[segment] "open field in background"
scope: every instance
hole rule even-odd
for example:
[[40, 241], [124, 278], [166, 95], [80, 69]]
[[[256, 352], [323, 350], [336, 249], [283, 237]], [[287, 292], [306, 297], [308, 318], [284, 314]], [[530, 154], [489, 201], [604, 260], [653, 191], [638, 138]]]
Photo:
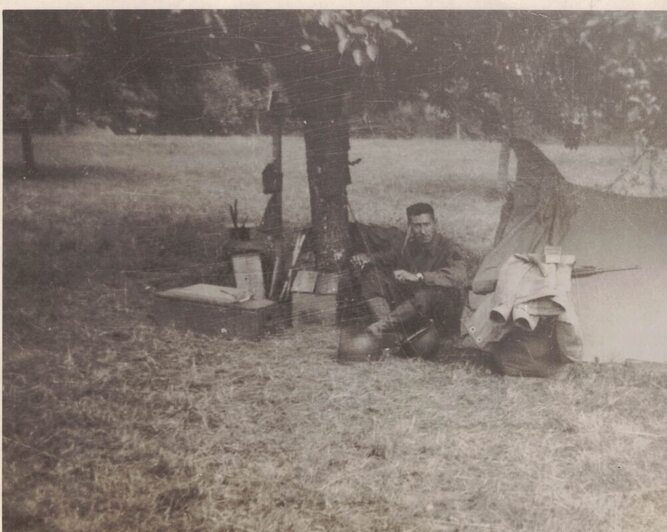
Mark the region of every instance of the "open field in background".
[[[213, 281], [228, 273], [222, 263], [227, 204], [238, 198], [242, 215], [258, 222], [265, 204], [260, 175], [270, 156], [270, 138], [118, 137], [98, 133], [84, 137], [36, 137], [34, 153], [45, 169], [40, 179], [20, 179], [18, 138], [4, 137], [3, 524], [10, 530], [595, 530], [665, 530], [667, 526], [667, 373], [649, 365], [583, 365], [552, 381], [493, 376], [478, 355], [445, 353], [438, 362], [394, 360], [344, 367], [334, 361], [337, 333], [326, 329], [290, 330], [257, 344], [200, 337], [155, 327], [149, 316], [152, 289], [186, 282]], [[490, 246], [501, 203], [495, 184], [498, 145], [425, 139], [407, 140], [353, 139], [350, 158], [364, 158], [353, 170], [350, 200], [360, 221], [401, 224], [406, 202], [429, 199], [440, 213], [441, 227], [479, 256]], [[544, 149], [570, 181], [600, 185], [611, 181], [628, 161], [631, 148], [585, 147], [574, 153], [551, 145]], [[285, 216], [291, 227], [307, 224], [309, 212], [302, 138], [285, 138]]]

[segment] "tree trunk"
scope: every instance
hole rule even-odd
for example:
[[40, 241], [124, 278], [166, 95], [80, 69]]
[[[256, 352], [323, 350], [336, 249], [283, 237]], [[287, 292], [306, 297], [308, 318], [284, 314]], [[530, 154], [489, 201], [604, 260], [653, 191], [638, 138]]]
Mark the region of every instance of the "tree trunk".
[[264, 227], [268, 235], [277, 240], [282, 239], [283, 233], [282, 192], [283, 185], [282, 166], [282, 142], [283, 116], [282, 112], [274, 112], [271, 117], [272, 121], [272, 140], [273, 166], [272, 179], [270, 185], [264, 183], [265, 193], [271, 193], [264, 215], [263, 222]]
[[657, 157], [657, 147], [652, 145], [649, 149], [649, 168], [648, 168], [650, 188], [650, 192], [653, 196], [657, 190], [657, 185], [654, 168]]
[[278, 78], [283, 84], [290, 107], [302, 122], [306, 155], [306, 162], [310, 197], [312, 236], [317, 270], [321, 272], [342, 273], [347, 269], [350, 243], [346, 187], [350, 180], [348, 160], [349, 144], [349, 131], [346, 115], [346, 98], [357, 73], [355, 65], [341, 65], [341, 57], [336, 47], [316, 53], [303, 53], [296, 57], [292, 54], [280, 55], [273, 63]]
[[272, 118], [273, 127], [272, 136], [272, 154], [274, 163], [278, 171], [282, 172], [282, 145], [283, 123], [284, 117], [283, 119], [282, 113], [276, 113]]
[[506, 189], [509, 181], [509, 171], [510, 149], [509, 135], [501, 140], [501, 147], [499, 156], [498, 177], [499, 184], [502, 189]]
[[333, 105], [322, 105], [305, 111], [302, 116], [304, 120], [304, 135], [311, 208], [311, 216], [317, 267], [318, 271], [327, 272], [340, 272], [344, 270], [349, 256], [349, 247], [350, 241], [348, 220], [346, 187], [350, 180], [348, 161], [349, 141], [349, 131], [347, 122], [342, 113], [342, 98]]
[[21, 120], [22, 153], [27, 173], [31, 175], [35, 172], [36, 167], [34, 157], [32, 138], [32, 134], [30, 124], [30, 120], [26, 118]]
[[499, 185], [502, 190], [506, 190], [508, 185], [509, 179], [510, 140], [514, 133], [513, 123], [514, 119], [513, 114], [513, 96], [507, 92], [502, 96], [501, 109], [503, 121], [503, 128], [500, 153], [499, 157], [498, 174]]

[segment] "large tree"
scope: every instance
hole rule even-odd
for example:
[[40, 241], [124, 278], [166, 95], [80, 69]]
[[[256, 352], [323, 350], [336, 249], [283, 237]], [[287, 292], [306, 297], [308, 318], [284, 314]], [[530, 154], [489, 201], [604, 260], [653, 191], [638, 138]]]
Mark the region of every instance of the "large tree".
[[215, 60], [234, 63], [242, 79], [255, 84], [259, 82], [278, 83], [287, 96], [289, 110], [302, 122], [305, 145], [312, 225], [318, 270], [334, 272], [343, 269], [349, 254], [349, 236], [346, 187], [351, 181], [348, 157], [349, 147], [349, 111], [357, 106], [367, 80], [373, 70], [382, 46], [393, 46], [398, 42], [409, 43], [407, 36], [395, 27], [390, 14], [338, 11], [206, 11], [203, 15], [210, 36], [208, 54]]
[[[290, 110], [303, 124], [312, 220], [318, 268], [324, 271], [339, 271], [346, 260], [349, 246], [346, 187], [350, 180], [348, 160], [349, 141], [346, 102], [362, 80], [364, 69], [376, 58], [382, 36], [404, 41], [406, 36], [394, 28], [388, 16], [369, 16], [361, 12], [287, 11], [206, 11], [13, 12], [5, 17], [5, 49], [10, 51], [5, 62], [5, 101], [17, 114], [31, 115], [40, 125], [49, 126], [49, 112], [60, 121], [87, 118], [100, 123], [119, 123], [141, 129], [146, 122], [157, 122], [167, 132], [182, 126], [181, 113], [194, 114], [187, 106], [211, 110], [209, 91], [208, 104], [199, 89], [220, 67], [231, 68], [241, 81], [254, 88], [263, 88], [278, 82], [288, 97]], [[39, 99], [48, 90], [48, 98]]]
[[[346, 185], [350, 182], [348, 118], [356, 113], [378, 113], [402, 100], [431, 102], [441, 108], [448, 120], [464, 126], [469, 134], [502, 141], [500, 175], [507, 174], [507, 140], [521, 120], [550, 133], [560, 133], [572, 120], [605, 123], [615, 128], [633, 127], [654, 144], [662, 140], [667, 79], [665, 55], [665, 14], [645, 13], [414, 11], [205, 11], [142, 11], [6, 12], [4, 17], [5, 61], [4, 107], [7, 115], [31, 115], [42, 125], [52, 127], [55, 121], [86, 119], [140, 129], [149, 126], [165, 132], [183, 132], [184, 124], [194, 124], [198, 132], [205, 120], [226, 108], [226, 92], [240, 88], [230, 76], [259, 91], [277, 83], [288, 96], [290, 112], [303, 124], [313, 227], [319, 269], [337, 272], [347, 258], [349, 243], [346, 206]], [[213, 105], [218, 86], [220, 105]], [[203, 117], [198, 123], [188, 118]]]

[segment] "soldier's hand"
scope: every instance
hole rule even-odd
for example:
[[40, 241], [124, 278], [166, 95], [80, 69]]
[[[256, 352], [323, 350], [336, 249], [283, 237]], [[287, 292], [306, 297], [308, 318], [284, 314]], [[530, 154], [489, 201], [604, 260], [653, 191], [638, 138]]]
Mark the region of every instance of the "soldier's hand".
[[367, 264], [371, 262], [371, 259], [369, 255], [365, 253], [358, 253], [360, 254], [353, 255], [350, 260], [351, 264], [356, 268], [363, 269]]
[[397, 281], [404, 282], [417, 282], [419, 279], [416, 274], [414, 274], [405, 270], [395, 270], [393, 273], [394, 277]]

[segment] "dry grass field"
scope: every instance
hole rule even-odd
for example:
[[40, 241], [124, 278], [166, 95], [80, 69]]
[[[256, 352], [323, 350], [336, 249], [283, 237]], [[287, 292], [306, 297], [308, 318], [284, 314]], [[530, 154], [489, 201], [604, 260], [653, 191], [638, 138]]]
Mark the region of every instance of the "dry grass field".
[[[37, 137], [34, 150], [44, 169], [38, 178], [22, 179], [18, 138], [4, 138], [3, 417], [3, 524], [7, 530], [89, 531], [93, 530], [430, 531], [524, 530], [529, 531], [661, 531], [667, 529], [667, 372], [654, 366], [635, 364], [581, 365], [553, 380], [506, 378], [491, 373], [480, 356], [469, 353], [443, 353], [437, 362], [397, 359], [349, 365], [336, 363], [337, 331], [323, 328], [289, 330], [258, 343], [210, 338], [157, 327], [149, 316], [154, 289], [199, 281], [218, 281], [230, 272], [223, 260], [227, 204], [238, 198], [241, 215], [257, 222], [264, 208], [260, 174], [271, 153], [269, 138], [116, 137], [99, 133], [75, 137]], [[441, 228], [480, 256], [490, 245], [501, 203], [494, 184], [498, 146], [487, 143], [376, 139], [352, 141], [351, 158], [364, 158], [354, 169], [349, 199], [361, 221], [402, 225], [407, 201], [430, 200], [440, 214]], [[629, 148], [587, 147], [574, 152], [548, 145], [544, 148], [571, 181], [600, 185], [613, 179], [629, 157]], [[285, 216], [291, 228], [307, 224], [308, 202], [302, 139], [285, 139]]]

